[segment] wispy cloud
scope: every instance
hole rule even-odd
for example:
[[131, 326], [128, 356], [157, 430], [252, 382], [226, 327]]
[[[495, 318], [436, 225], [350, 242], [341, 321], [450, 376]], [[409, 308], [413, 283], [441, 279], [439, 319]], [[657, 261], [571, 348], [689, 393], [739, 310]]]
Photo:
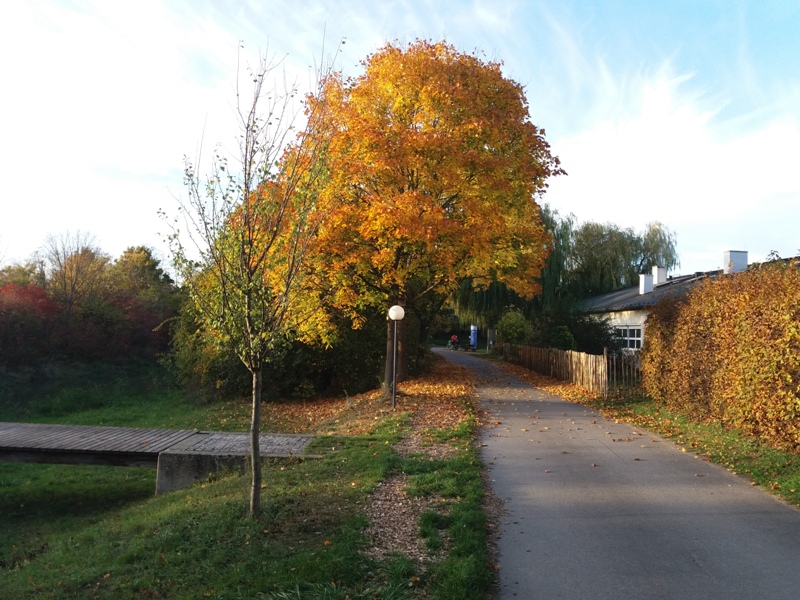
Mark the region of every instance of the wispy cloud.
[[155, 211], [175, 205], [171, 194], [180, 193], [182, 156], [195, 154], [202, 140], [208, 152], [215, 143], [235, 144], [234, 95], [238, 41], [243, 40], [245, 58], [267, 50], [283, 62], [287, 80], [306, 86], [314, 67], [347, 38], [337, 63], [346, 74], [358, 74], [360, 61], [390, 40], [446, 39], [464, 51], [483, 50], [489, 59], [504, 61], [504, 73], [526, 86], [533, 121], [543, 128], [570, 176], [554, 180], [546, 200], [583, 220], [611, 221], [640, 228], [649, 220], [660, 220], [679, 232], [679, 249], [700, 270], [724, 248], [747, 244], [752, 252], [795, 252], [800, 242], [789, 224], [800, 222], [800, 191], [795, 173], [800, 150], [800, 63], [797, 59], [800, 10], [787, 3], [752, 1], [671, 5], [667, 3], [518, 0], [395, 0], [374, 3], [357, 0], [255, 0], [233, 3], [210, 0], [144, 0], [135, 3], [50, 1], [13, 3], [0, 22], [0, 67], [6, 89], [0, 114], [0, 160], [9, 175], [4, 182], [0, 249], [7, 245], [6, 259], [23, 259], [49, 232], [80, 229], [96, 233], [99, 243], [113, 255], [134, 244], [153, 243], [162, 226]]
[[679, 240], [693, 271], [704, 269], [692, 259], [715, 260], [720, 251], [748, 245], [762, 257], [776, 246], [768, 247], [769, 238], [753, 247], [757, 232], [736, 227], [736, 222], [750, 222], [753, 228], [764, 226], [764, 213], [775, 219], [800, 220], [800, 179], [796, 175], [796, 161], [800, 154], [800, 123], [789, 117], [777, 118], [731, 136], [729, 123], [719, 121], [720, 106], [704, 95], [692, 90], [694, 80], [690, 75], [676, 76], [666, 64], [655, 76], [637, 86], [624, 85], [633, 95], [624, 101], [632, 107], [621, 116], [596, 121], [594, 125], [577, 134], [561, 140], [554, 146], [570, 176], [553, 181], [547, 200], [563, 212], [572, 212], [584, 221], [611, 222], [640, 229], [650, 221], [663, 221], [680, 233], [692, 231], [694, 238]]

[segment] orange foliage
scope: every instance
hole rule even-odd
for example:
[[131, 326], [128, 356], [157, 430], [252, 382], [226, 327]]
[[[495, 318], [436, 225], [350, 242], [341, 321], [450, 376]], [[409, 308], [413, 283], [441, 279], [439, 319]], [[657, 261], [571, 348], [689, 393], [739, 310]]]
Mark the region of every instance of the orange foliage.
[[389, 44], [364, 61], [365, 73], [352, 81], [333, 76], [328, 82], [323, 97], [310, 100], [325, 104], [325, 126], [313, 134], [327, 138], [328, 181], [323, 193], [338, 204], [320, 232], [320, 256], [324, 258], [326, 277], [337, 279], [331, 289], [339, 306], [347, 308], [367, 299], [375, 303], [404, 299], [411, 302], [429, 292], [449, 293], [467, 276], [480, 285], [495, 280], [503, 281], [523, 296], [530, 297], [539, 290], [536, 279], [546, 257], [548, 240], [535, 199], [545, 190], [547, 177], [561, 172], [557, 158], [552, 157], [543, 132], [530, 122], [522, 86], [502, 76], [500, 65], [458, 52], [448, 44], [419, 41], [404, 48]]
[[647, 322], [647, 339], [643, 354], [644, 388], [654, 399], [705, 419], [719, 421], [760, 437], [774, 446], [793, 449], [800, 449], [800, 263], [780, 261], [747, 271], [710, 280], [693, 292], [685, 303], [671, 307], [659, 305]]
[[408, 414], [414, 431], [453, 429], [472, 414], [469, 403], [472, 396], [474, 379], [470, 371], [437, 358], [430, 373], [398, 385], [397, 409], [392, 410], [391, 403], [379, 389], [348, 399], [317, 399], [306, 402], [276, 402], [265, 404], [262, 411], [266, 430], [294, 433], [307, 433], [312, 431], [336, 435], [367, 435], [385, 419], [400, 414]]

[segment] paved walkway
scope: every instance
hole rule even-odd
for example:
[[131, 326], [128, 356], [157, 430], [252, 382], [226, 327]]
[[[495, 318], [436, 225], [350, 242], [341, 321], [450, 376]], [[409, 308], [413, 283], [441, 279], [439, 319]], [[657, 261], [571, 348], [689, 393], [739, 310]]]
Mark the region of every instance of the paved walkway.
[[795, 600], [800, 597], [800, 512], [719, 466], [704, 461], [656, 435], [603, 417], [586, 407], [537, 390], [475, 355], [441, 350], [441, 356], [474, 370], [481, 382], [478, 391], [483, 407], [492, 417], [482, 436], [482, 449], [495, 493], [505, 501], [506, 515], [502, 518], [499, 543], [499, 598], [550, 599], [744, 599]]

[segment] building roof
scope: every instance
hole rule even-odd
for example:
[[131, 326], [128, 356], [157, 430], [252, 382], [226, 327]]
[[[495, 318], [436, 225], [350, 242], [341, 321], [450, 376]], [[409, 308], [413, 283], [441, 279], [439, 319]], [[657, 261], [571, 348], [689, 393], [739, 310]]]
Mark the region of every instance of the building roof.
[[[718, 277], [726, 271], [719, 269], [714, 271], [698, 272], [688, 275], [681, 275], [668, 278], [665, 282], [654, 285], [652, 291], [641, 295], [639, 285], [588, 298], [578, 303], [579, 310], [588, 313], [602, 313], [632, 310], [646, 310], [665, 298], [681, 299], [699, 282], [705, 279]], [[770, 264], [781, 262], [788, 264], [796, 264], [800, 269], [800, 256], [789, 258], [780, 258], [762, 263], [753, 263], [747, 266], [745, 253], [744, 271], [759, 267], [764, 264]]]
[[679, 299], [686, 295], [697, 282], [710, 277], [716, 277], [724, 271], [716, 270], [705, 272], [698, 272], [694, 274], [670, 277], [664, 282], [653, 286], [653, 291], [642, 295], [638, 285], [585, 299], [578, 304], [579, 309], [588, 313], [596, 313], [615, 312], [629, 310], [641, 310], [650, 308], [664, 298], [672, 298]]

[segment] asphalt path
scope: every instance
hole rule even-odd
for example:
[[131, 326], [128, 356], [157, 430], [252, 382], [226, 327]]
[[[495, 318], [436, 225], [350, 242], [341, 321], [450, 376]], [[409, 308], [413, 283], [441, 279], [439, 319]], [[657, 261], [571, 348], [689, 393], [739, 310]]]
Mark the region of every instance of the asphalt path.
[[592, 409], [543, 392], [503, 372], [490, 362], [469, 353], [438, 350], [443, 357], [473, 370], [479, 379], [477, 392], [488, 421], [481, 434], [482, 455], [495, 493], [506, 503], [498, 543], [499, 599], [607, 599], [800, 600], [800, 510], [787, 505], [742, 478], [683, 449], [657, 435], [625, 423], [607, 419]]

